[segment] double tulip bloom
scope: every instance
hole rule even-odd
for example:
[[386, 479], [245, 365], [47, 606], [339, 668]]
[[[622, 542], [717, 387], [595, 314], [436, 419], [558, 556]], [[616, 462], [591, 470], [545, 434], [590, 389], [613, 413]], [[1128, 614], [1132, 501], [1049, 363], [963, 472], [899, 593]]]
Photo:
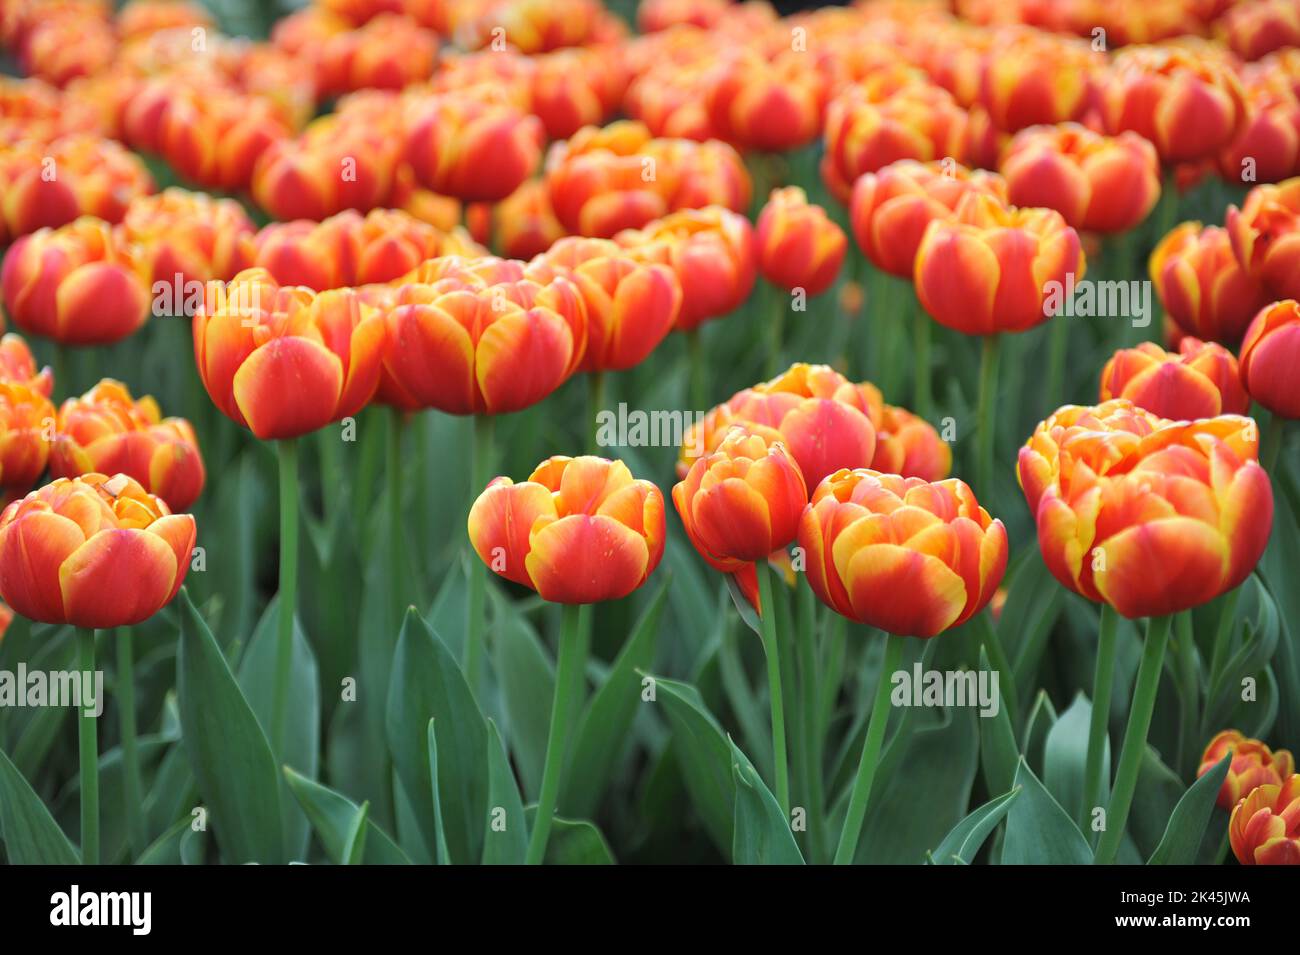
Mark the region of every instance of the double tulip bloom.
[[0, 380], [0, 491], [6, 498], [28, 491], [46, 469], [54, 423], [54, 409], [47, 396], [30, 383], [13, 380]]
[[481, 230], [473, 230], [475, 239], [485, 245], [490, 245], [500, 254], [510, 258], [527, 260], [545, 252], [566, 234], [551, 206], [549, 192], [544, 182], [534, 179], [526, 182], [512, 194], [489, 209], [482, 205], [471, 207], [483, 215]]
[[756, 233], [759, 269], [768, 281], [787, 290], [803, 288], [808, 296], [820, 295], [834, 282], [842, 265], [847, 246], [846, 236], [819, 205], [808, 204], [806, 193], [800, 187], [787, 187], [773, 191], [758, 219]]
[[991, 601], [1004, 573], [1009, 549], [1004, 526], [982, 509], [968, 486], [956, 478], [936, 483], [863, 469], [837, 471], [819, 484], [800, 522], [798, 541], [807, 554], [808, 581], [819, 598], [841, 615], [897, 635], [928, 638], [967, 621]]
[[1185, 222], [1175, 228], [1160, 241], [1151, 255], [1149, 269], [1157, 294], [1166, 312], [1184, 333], [1232, 346], [1239, 342], [1252, 319], [1269, 300], [1267, 294], [1236, 260], [1227, 231], [1217, 226], [1202, 227], [1200, 222]]
[[1300, 298], [1300, 176], [1277, 184], [1264, 184], [1251, 189], [1240, 210], [1235, 205], [1229, 206], [1225, 220], [1234, 253], [1244, 269], [1269, 292], [1279, 298]]
[[717, 137], [745, 149], [779, 152], [800, 147], [812, 141], [819, 134], [825, 100], [824, 81], [803, 53], [787, 51], [771, 59], [743, 48], [744, 52], [724, 58], [705, 78], [705, 103], [712, 129]]
[[406, 141], [406, 156], [418, 181], [439, 194], [453, 196], [464, 201], [496, 201], [511, 195], [537, 168], [541, 156], [543, 128], [539, 119], [523, 112], [503, 98], [499, 100], [467, 92], [440, 94], [412, 107]]
[[1275, 414], [1288, 419], [1300, 418], [1300, 389], [1296, 377], [1300, 362], [1300, 305], [1294, 300], [1284, 300], [1265, 307], [1249, 326], [1242, 344], [1240, 356], [1241, 380], [1250, 396]]
[[1167, 352], [1154, 342], [1144, 342], [1133, 348], [1119, 350], [1107, 363], [1101, 375], [1100, 400], [1104, 402], [1114, 398], [1128, 399], [1135, 405], [1160, 417], [1176, 420], [1190, 420], [1215, 417], [1221, 414], [1244, 415], [1249, 411], [1250, 399], [1241, 385], [1237, 359], [1222, 346], [1187, 336], [1180, 340], [1178, 353]]
[[1035, 31], [1007, 37], [1011, 42], [995, 45], [988, 55], [981, 82], [980, 100], [997, 128], [1011, 132], [1040, 124], [1058, 124], [1079, 118], [1091, 101], [1094, 83], [1093, 76], [1103, 59], [1082, 41], [1051, 38]]
[[1273, 752], [1263, 741], [1246, 737], [1240, 731], [1230, 729], [1219, 732], [1209, 743], [1203, 753], [1197, 775], [1202, 776], [1219, 763], [1226, 754], [1233, 753], [1228, 772], [1217, 798], [1219, 808], [1230, 811], [1244, 798], [1260, 785], [1279, 786], [1295, 772], [1295, 762], [1291, 753], [1283, 748]]
[[1264, 784], [1255, 789], [1233, 808], [1228, 830], [1231, 847], [1239, 862], [1244, 865], [1300, 865], [1300, 775], [1292, 774], [1280, 784]]
[[88, 474], [74, 479], [59, 479], [10, 504], [0, 515], [0, 595], [13, 611], [35, 621], [89, 628], [108, 628], [133, 625], [150, 617], [173, 599], [187, 574], [196, 537], [195, 519], [187, 514], [173, 514], [163, 501], [151, 495], [127, 475]]
[[655, 484], [634, 478], [625, 463], [589, 456], [575, 458], [556, 456], [542, 462], [526, 481], [516, 484], [507, 477], [495, 478], [473, 504], [467, 521], [471, 544], [484, 563], [499, 575], [536, 591], [545, 600], [567, 604], [584, 604], [622, 598], [643, 585], [662, 559], [665, 537], [664, 500]]
[[1300, 101], [1287, 78], [1278, 71], [1258, 68], [1243, 74], [1246, 109], [1246, 118], [1236, 138], [1219, 153], [1217, 164], [1220, 174], [1228, 182], [1257, 183], [1272, 183], [1279, 182], [1295, 174], [1300, 157]]
[[249, 264], [249, 244], [256, 230], [239, 202], [172, 187], [158, 194], [134, 200], [127, 209], [118, 231], [122, 238], [136, 246], [152, 277], [152, 282], [174, 283], [179, 274], [183, 283], [230, 279]]
[[1018, 474], [1031, 512], [1036, 518], [1040, 548], [1049, 570], [1064, 585], [1090, 600], [1108, 603], [1127, 618], [1167, 615], [1194, 607], [1238, 586], [1251, 572], [1267, 545], [1273, 514], [1272, 485], [1257, 460], [1258, 434], [1252, 419], [1230, 416], [1176, 423], [1139, 409], [1127, 400], [1117, 399], [1092, 407], [1066, 406], [1041, 423], [1019, 454]]

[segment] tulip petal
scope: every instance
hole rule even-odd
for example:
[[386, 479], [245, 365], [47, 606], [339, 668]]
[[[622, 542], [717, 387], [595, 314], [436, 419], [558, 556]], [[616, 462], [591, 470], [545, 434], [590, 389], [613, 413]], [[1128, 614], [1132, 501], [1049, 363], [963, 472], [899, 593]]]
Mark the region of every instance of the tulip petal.
[[86, 541], [66, 559], [58, 571], [67, 621], [77, 627], [106, 628], [131, 625], [146, 620], [164, 606], [176, 589], [178, 565], [172, 542], [158, 534], [138, 529], [113, 529], [102, 531]]
[[261, 440], [294, 438], [314, 431], [335, 419], [343, 380], [343, 369], [341, 361], [323, 345], [305, 338], [292, 336], [273, 339], [254, 351], [235, 373], [233, 384], [236, 404], [254, 434]]

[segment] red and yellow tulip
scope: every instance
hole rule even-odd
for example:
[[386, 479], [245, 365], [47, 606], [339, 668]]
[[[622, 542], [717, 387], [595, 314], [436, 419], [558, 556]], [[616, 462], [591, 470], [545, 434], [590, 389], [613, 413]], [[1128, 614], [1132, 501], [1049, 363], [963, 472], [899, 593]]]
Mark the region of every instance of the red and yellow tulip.
[[1227, 729], [1217, 734], [1204, 749], [1197, 775], [1202, 776], [1220, 762], [1225, 755], [1232, 753], [1228, 772], [1217, 798], [1219, 808], [1230, 811], [1253, 790], [1262, 785], [1280, 785], [1295, 772], [1295, 762], [1291, 753], [1283, 749], [1274, 751], [1260, 740], [1249, 738], [1236, 729]]
[[1228, 829], [1229, 842], [1237, 859], [1242, 865], [1300, 865], [1300, 775], [1292, 774], [1279, 785], [1268, 784], [1257, 787], [1233, 808]]
[[1296, 370], [1300, 365], [1300, 306], [1295, 300], [1284, 300], [1265, 307], [1256, 317], [1247, 330], [1240, 352], [1241, 381], [1252, 398], [1275, 414], [1288, 419], [1300, 418], [1300, 387], [1296, 379]]
[[1234, 347], [1239, 342], [1251, 320], [1269, 300], [1264, 290], [1244, 271], [1234, 255], [1228, 233], [1218, 226], [1203, 227], [1200, 222], [1184, 222], [1165, 236], [1156, 247], [1150, 258], [1149, 271], [1158, 296], [1166, 312], [1185, 333]]
[[1249, 191], [1240, 210], [1234, 205], [1228, 207], [1225, 222], [1234, 253], [1242, 267], [1271, 294], [1279, 298], [1300, 298], [1300, 176], [1275, 184], [1262, 184]]
[[809, 297], [821, 294], [835, 281], [842, 265], [848, 241], [838, 225], [831, 220], [820, 206], [808, 203], [806, 193], [800, 187], [787, 187], [773, 191], [757, 220], [756, 239], [759, 270], [768, 281], [787, 290], [802, 288]]
[[1144, 342], [1133, 348], [1119, 350], [1108, 361], [1101, 374], [1100, 401], [1105, 402], [1113, 398], [1125, 398], [1137, 406], [1163, 418], [1185, 420], [1214, 417], [1221, 414], [1244, 415], [1249, 411], [1250, 400], [1241, 384], [1237, 359], [1224, 347], [1185, 335], [1180, 341], [1177, 353], [1167, 352], [1154, 342]]

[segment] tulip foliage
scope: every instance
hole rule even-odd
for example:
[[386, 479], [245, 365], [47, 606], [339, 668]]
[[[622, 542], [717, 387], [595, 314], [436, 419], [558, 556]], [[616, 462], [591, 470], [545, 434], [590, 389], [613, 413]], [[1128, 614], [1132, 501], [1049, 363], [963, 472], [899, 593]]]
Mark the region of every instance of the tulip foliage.
[[[603, 4], [600, 0], [316, 0], [258, 24], [214, 4], [35, 0], [2, 6], [0, 46], [20, 71], [0, 86], [0, 861], [11, 863], [256, 863], [1300, 864], [1300, 424], [1300, 22], [1288, 3], [868, 3], [781, 15], [765, 2]], [[13, 703], [5, 676], [18, 671], [106, 671], [102, 712]]]

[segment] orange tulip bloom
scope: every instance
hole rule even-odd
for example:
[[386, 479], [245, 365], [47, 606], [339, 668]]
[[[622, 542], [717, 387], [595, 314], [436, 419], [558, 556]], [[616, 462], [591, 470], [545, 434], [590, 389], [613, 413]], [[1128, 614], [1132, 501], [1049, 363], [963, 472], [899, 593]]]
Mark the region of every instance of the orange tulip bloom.
[[522, 113], [503, 98], [493, 100], [467, 94], [442, 94], [416, 106], [409, 121], [405, 152], [418, 180], [433, 191], [466, 201], [499, 200], [511, 194], [539, 167], [544, 129], [536, 117]]
[[1239, 342], [1252, 318], [1269, 300], [1265, 292], [1241, 267], [1233, 253], [1228, 233], [1217, 226], [1204, 227], [1198, 222], [1184, 222], [1167, 234], [1157, 245], [1150, 258], [1149, 271], [1158, 296], [1164, 308], [1184, 332], [1231, 346]]
[[839, 273], [847, 247], [847, 240], [841, 228], [831, 220], [820, 206], [809, 204], [804, 190], [798, 187], [786, 187], [772, 192], [758, 219], [756, 232], [759, 268], [767, 280], [787, 290], [803, 288], [808, 296], [817, 296], [829, 288]]
[[186, 419], [174, 417], [163, 419], [156, 401], [149, 395], [136, 402], [124, 383], [105, 378], [82, 397], [66, 399], [55, 418], [55, 439], [49, 455], [52, 476], [71, 478], [90, 473], [123, 473], [139, 482], [146, 491], [164, 500], [175, 512], [187, 509], [199, 496], [205, 481], [205, 471], [194, 430]]
[[1233, 251], [1242, 267], [1269, 292], [1279, 298], [1300, 298], [1300, 176], [1275, 184], [1262, 184], [1249, 191], [1240, 211], [1234, 204], [1229, 206], [1225, 219], [1225, 225], [1231, 239]]
[[429, 78], [433, 72], [437, 56], [438, 40], [435, 34], [422, 28], [408, 16], [384, 13], [355, 28], [336, 33], [324, 39], [319, 49], [318, 64], [319, 93], [330, 96], [366, 88], [376, 88], [397, 90]]
[[250, 241], [256, 230], [240, 203], [231, 199], [216, 199], [205, 193], [192, 192], [172, 187], [157, 195], [136, 199], [128, 208], [119, 230], [121, 237], [139, 247], [141, 258], [148, 263], [153, 282], [175, 283], [177, 274], [183, 283], [228, 280], [250, 264]]
[[0, 339], [0, 381], [22, 384], [48, 399], [52, 392], [54, 382], [52, 370], [47, 366], [37, 372], [36, 361], [25, 340], [15, 333], [6, 333]]
[[1217, 805], [1224, 810], [1231, 810], [1253, 790], [1262, 785], [1280, 785], [1295, 772], [1294, 758], [1288, 750], [1280, 749], [1275, 752], [1259, 740], [1248, 738], [1234, 728], [1219, 732], [1209, 743], [1203, 753], [1197, 775], [1202, 776], [1215, 766], [1230, 750], [1233, 754], [1228, 773], [1217, 797]]
[[1228, 830], [1230, 843], [1237, 860], [1244, 865], [1300, 865], [1300, 775], [1292, 774], [1279, 785], [1268, 784], [1257, 787], [1233, 808]]
[[1076, 281], [1084, 275], [1085, 262], [1076, 231], [1054, 209], [1013, 209], [984, 194], [968, 193], [950, 219], [936, 219], [927, 227], [916, 255], [914, 277], [918, 299], [929, 314], [941, 324], [969, 335], [1024, 331], [1044, 322], [1049, 315], [1048, 300], [1051, 287], [1064, 288], [1071, 273]]
[[1116, 399], [1092, 408], [1067, 405], [1040, 424], [1019, 454], [1018, 473], [1031, 513], [1035, 515], [1041, 552], [1050, 571], [1064, 585], [1092, 601], [1105, 601], [1127, 618], [1167, 615], [1202, 604], [1239, 585], [1249, 575], [1265, 549], [1272, 524], [1273, 500], [1269, 477], [1257, 462], [1258, 434], [1252, 419], [1229, 415], [1191, 422], [1173, 422], [1137, 408], [1128, 400]]
[[1219, 172], [1226, 181], [1246, 184], [1279, 182], [1295, 174], [1300, 156], [1300, 101], [1287, 78], [1278, 71], [1257, 68], [1243, 75], [1246, 110], [1245, 120], [1236, 138], [1220, 152], [1217, 161]]
[[1300, 47], [1300, 11], [1293, 2], [1286, 0], [1261, 0], [1261, 2], [1235, 4], [1225, 11], [1222, 17], [1215, 21], [1216, 32], [1233, 52], [1245, 60], [1257, 60], [1272, 51], [1287, 48]]
[[777, 152], [793, 149], [811, 142], [819, 134], [825, 98], [824, 82], [803, 53], [787, 52], [771, 60], [744, 48], [740, 52], [723, 58], [704, 78], [706, 107], [712, 128], [717, 137], [741, 148]]
[[1291, 419], [1300, 418], [1300, 387], [1295, 379], [1300, 360], [1300, 305], [1294, 300], [1284, 300], [1265, 307], [1256, 317], [1247, 330], [1240, 352], [1241, 380], [1250, 396], [1275, 414]]
[[302, 287], [280, 286], [264, 269], [254, 268], [241, 273], [228, 285], [209, 283], [204, 305], [193, 317], [193, 332], [196, 363], [206, 389], [219, 410], [262, 440], [294, 438], [361, 411], [377, 388], [386, 339], [383, 317], [350, 288], [316, 294]]
[[1089, 104], [1093, 93], [1093, 76], [1105, 61], [1083, 41], [1060, 39], [1035, 31], [1008, 35], [1005, 43], [997, 43], [987, 57], [979, 98], [998, 128], [1012, 132], [1039, 124], [1056, 124], [1078, 119]]
[[493, 207], [490, 214], [490, 234], [478, 240], [484, 244], [495, 242], [494, 248], [505, 257], [528, 260], [544, 252], [566, 234], [551, 206], [549, 192], [541, 180], [529, 180], [513, 193]]
[[[935, 482], [948, 477], [951, 472], [952, 462], [951, 448], [928, 422], [903, 408], [881, 403], [879, 417], [873, 416], [877, 437], [876, 450], [870, 465], [872, 470]], [[874, 387], [863, 383], [858, 388], [875, 391]], [[873, 400], [870, 407], [875, 408], [877, 404]]]
[[855, 182], [850, 201], [850, 223], [860, 248], [875, 266], [898, 277], [913, 277], [916, 253], [927, 226], [935, 219], [948, 217], [968, 192], [981, 192], [1004, 202], [1007, 198], [1006, 182], [996, 173], [972, 171], [954, 162], [938, 161], [923, 163], [904, 159], [884, 167], [877, 172], [864, 174]]
[[171, 513], [167, 505], [125, 475], [88, 474], [74, 479], [59, 479], [10, 504], [0, 514], [0, 595], [13, 611], [35, 621], [89, 628], [109, 628], [133, 625], [146, 620], [171, 601], [185, 579], [197, 535], [192, 515]]
[[673, 487], [672, 498], [693, 545], [715, 565], [737, 570], [730, 563], [766, 560], [769, 554], [787, 546], [796, 536], [801, 514], [809, 499], [803, 476], [780, 440], [770, 440], [771, 429], [748, 430], [733, 426], [716, 451], [696, 460], [684, 480]]
[[495, 478], [472, 505], [467, 523], [470, 542], [481, 559], [497, 574], [532, 589], [549, 602], [583, 604], [622, 598], [643, 585], [661, 561], [665, 538], [664, 502], [660, 490], [649, 481], [634, 479], [625, 463], [589, 456], [573, 458], [557, 455], [541, 463], [525, 483], [516, 484], [507, 477]]
[[106, 222], [84, 217], [57, 230], [42, 229], [16, 240], [5, 257], [0, 277], [7, 314], [24, 330], [71, 345], [107, 344], [131, 335], [146, 321], [150, 308], [148, 273], [133, 247], [115, 237]]
[[53, 406], [46, 396], [23, 383], [0, 380], [0, 489], [7, 501], [15, 492], [21, 494], [30, 489], [45, 470], [50, 450], [50, 440], [54, 425]]
[[1073, 123], [1054, 127], [1035, 127], [1024, 130], [1011, 141], [1000, 166], [1012, 204], [1020, 206], [1040, 206], [1055, 209], [1076, 229], [1106, 233], [1127, 231], [1143, 221], [1160, 196], [1160, 169], [1155, 147], [1135, 133], [1123, 133], [1116, 137], [1105, 137]]
[[[540, 119], [549, 138], [554, 140], [567, 138], [585, 126], [603, 123], [618, 109], [627, 81], [624, 65], [614, 50], [578, 47], [558, 50], [521, 61], [536, 67], [528, 88], [531, 112]], [[490, 59], [500, 59], [501, 53], [490, 53]]]
[[989, 517], [966, 484], [955, 478], [936, 483], [863, 469], [837, 471], [819, 484], [800, 523], [798, 540], [808, 557], [807, 578], [817, 596], [839, 614], [898, 635], [930, 638], [969, 619], [989, 603], [1004, 574], [1009, 549], [1003, 523]]
[[[172, 166], [183, 178], [212, 189], [233, 190], [247, 188], [253, 179], [255, 165], [272, 146], [288, 137], [290, 128], [268, 99], [220, 89], [182, 89], [170, 96], [159, 118], [156, 132], [158, 149]], [[330, 171], [337, 180], [340, 166], [336, 163]]]
[[1106, 364], [1101, 374], [1100, 399], [1103, 403], [1113, 398], [1126, 398], [1137, 406], [1161, 417], [1176, 420], [1189, 420], [1214, 417], [1221, 414], [1244, 415], [1249, 411], [1250, 400], [1241, 384], [1237, 360], [1228, 350], [1217, 344], [1204, 342], [1191, 336], [1181, 338], [1178, 353], [1167, 352], [1154, 342], [1143, 342], [1134, 348], [1118, 350]]

